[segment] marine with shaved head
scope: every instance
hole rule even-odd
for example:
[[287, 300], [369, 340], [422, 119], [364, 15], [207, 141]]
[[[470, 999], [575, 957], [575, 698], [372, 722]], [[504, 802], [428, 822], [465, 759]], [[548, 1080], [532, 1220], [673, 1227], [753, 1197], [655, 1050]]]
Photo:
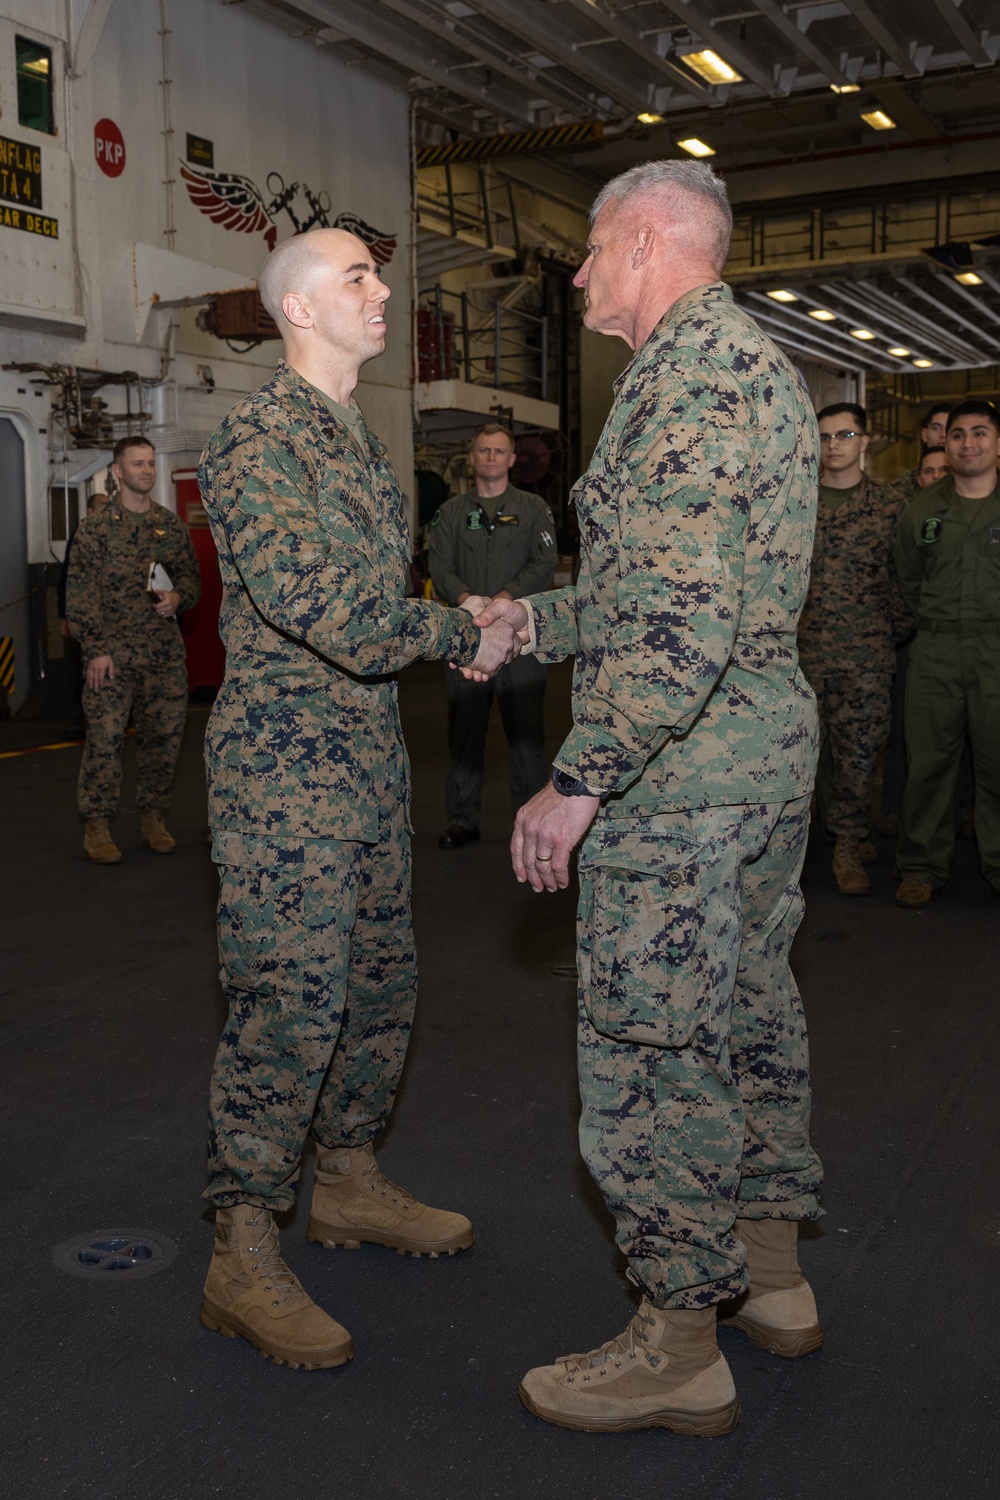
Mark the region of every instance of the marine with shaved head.
[[372, 1147], [389, 1114], [404, 1059], [417, 990], [410, 903], [409, 774], [397, 707], [395, 673], [417, 658], [445, 660], [488, 677], [518, 653], [518, 640], [506, 621], [479, 629], [470, 617], [480, 600], [457, 610], [406, 597], [410, 549], [401, 496], [384, 448], [352, 398], [361, 367], [385, 349], [388, 290], [362, 241], [340, 229], [322, 229], [288, 240], [274, 250], [260, 274], [260, 295], [283, 335], [286, 356], [272, 377], [223, 421], [203, 454], [199, 480], [220, 560], [224, 589], [220, 626], [227, 650], [226, 675], [209, 719], [206, 743], [213, 856], [221, 874], [218, 919], [221, 978], [229, 1008], [211, 1084], [208, 1198], [216, 1210], [215, 1244], [201, 1307], [202, 1324], [229, 1337], [241, 1335], [278, 1363], [311, 1369], [340, 1365], [353, 1356], [352, 1336], [309, 1297], [282, 1258], [273, 1214], [291, 1208], [307, 1139], [316, 1147], [316, 1176], [307, 1237], [327, 1248], [375, 1243], [418, 1256], [450, 1255], [474, 1241], [466, 1217], [426, 1206], [382, 1175]]

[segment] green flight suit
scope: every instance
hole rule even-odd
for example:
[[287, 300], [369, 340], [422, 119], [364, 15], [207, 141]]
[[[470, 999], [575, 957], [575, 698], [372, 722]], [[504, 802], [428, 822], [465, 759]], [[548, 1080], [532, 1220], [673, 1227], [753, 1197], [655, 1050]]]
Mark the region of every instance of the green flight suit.
[[964, 740], [969, 735], [975, 774], [975, 828], [982, 874], [995, 890], [1000, 890], [1000, 486], [981, 501], [958, 496], [951, 475], [920, 493], [904, 512], [898, 526], [896, 544], [897, 577], [904, 600], [918, 621], [906, 681], [905, 718], [909, 768], [897, 855], [898, 866], [903, 876], [919, 876], [938, 888], [949, 878], [956, 836], [954, 803]]
[[[551, 580], [557, 557], [553, 516], [544, 499], [508, 485], [503, 494], [483, 501], [474, 490], [448, 500], [435, 514], [430, 531], [429, 564], [436, 592], [453, 606], [464, 593], [492, 597], [503, 589], [516, 598], [545, 589]], [[544, 745], [544, 700], [546, 668], [533, 657], [521, 656], [501, 669], [489, 683], [468, 682], [459, 672], [447, 670], [449, 770], [445, 787], [448, 823], [473, 830], [479, 826], [486, 735], [494, 693], [498, 703], [509, 750], [509, 784], [514, 812], [547, 783], [549, 771]]]

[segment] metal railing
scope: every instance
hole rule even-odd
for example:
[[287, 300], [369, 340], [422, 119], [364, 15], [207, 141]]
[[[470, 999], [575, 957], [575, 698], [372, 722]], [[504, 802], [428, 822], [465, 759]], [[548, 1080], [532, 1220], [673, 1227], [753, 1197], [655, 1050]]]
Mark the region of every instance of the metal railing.
[[548, 399], [549, 381], [549, 330], [547, 317], [504, 306], [498, 299], [489, 312], [474, 306], [467, 293], [447, 290], [439, 284], [420, 294], [418, 316], [418, 360], [420, 380], [462, 379], [466, 382]]

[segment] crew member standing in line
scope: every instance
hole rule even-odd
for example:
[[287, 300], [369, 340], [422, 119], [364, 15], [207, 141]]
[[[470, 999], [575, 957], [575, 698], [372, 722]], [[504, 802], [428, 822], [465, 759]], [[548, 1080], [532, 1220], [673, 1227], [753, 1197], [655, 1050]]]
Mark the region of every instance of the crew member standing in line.
[[[892, 837], [898, 837], [906, 777], [906, 755], [904, 721], [905, 684], [909, 658], [909, 637], [897, 645], [894, 672], [890, 694], [890, 728], [883, 756], [882, 797], [882, 813], [878, 826], [879, 833]], [[922, 490], [944, 478], [950, 472], [943, 442], [948, 408], [933, 408], [922, 431], [932, 434], [940, 424], [941, 446], [925, 447], [916, 469], [916, 489], [910, 490], [910, 475], [890, 487], [894, 496], [904, 495], [906, 503]], [[962, 803], [970, 809], [962, 815], [962, 836], [972, 837], [972, 807], [974, 800], [974, 785], [968, 757], [963, 755], [961, 781]]]
[[864, 864], [876, 859], [876, 850], [868, 840], [878, 752], [888, 738], [895, 639], [910, 628], [893, 582], [894, 529], [904, 502], [895, 489], [879, 485], [863, 472], [861, 461], [869, 443], [865, 408], [853, 403], [837, 403], [818, 412], [821, 453], [820, 497], [808, 595], [799, 625], [798, 644], [801, 665], [817, 697], [821, 730], [821, 754], [817, 784], [819, 815], [824, 831], [834, 838], [833, 875], [840, 893], [859, 896], [871, 890]]
[[[68, 573], [66, 595], [67, 629], [80, 644], [85, 673], [82, 703], [87, 729], [78, 785], [78, 807], [85, 824], [84, 850], [98, 864], [117, 864], [123, 856], [111, 837], [110, 826], [119, 809], [123, 739], [131, 712], [135, 724], [137, 755], [137, 806], [142, 814], [141, 832], [146, 845], [157, 854], [171, 854], [176, 843], [164, 824], [184, 728], [188, 697], [184, 647], [176, 616], [196, 603], [200, 594], [200, 573], [188, 530], [178, 516], [150, 499], [156, 476], [155, 451], [147, 438], [126, 436], [114, 446], [112, 468], [119, 494], [77, 529]], [[172, 587], [155, 591], [153, 569], [158, 565]]]
[[[436, 592], [451, 605], [462, 605], [471, 595], [510, 598], [542, 591], [550, 584], [555, 564], [555, 528], [551, 511], [540, 497], [512, 487], [509, 478], [516, 456], [513, 438], [504, 427], [490, 423], [477, 432], [469, 457], [475, 478], [475, 488], [446, 502], [434, 515], [430, 532], [429, 565]], [[534, 658], [522, 655], [503, 668], [491, 682], [476, 683], [456, 671], [447, 671], [449, 770], [446, 785], [447, 827], [438, 840], [442, 849], [456, 849], [478, 839], [487, 727], [495, 691], [508, 744], [510, 792], [515, 812], [548, 781], [549, 767], [544, 748], [544, 701], [546, 668]]]
[[210, 819], [221, 880], [218, 913], [221, 976], [230, 1008], [211, 1078], [208, 1198], [215, 1208], [215, 1245], [200, 1310], [203, 1324], [228, 1336], [242, 1335], [275, 1361], [312, 1369], [342, 1364], [354, 1354], [350, 1334], [312, 1301], [282, 1259], [273, 1213], [292, 1207], [307, 1137], [316, 1144], [316, 1176], [307, 1237], [329, 1248], [372, 1242], [416, 1255], [447, 1255], [472, 1244], [472, 1226], [463, 1215], [426, 1207], [381, 1174], [372, 1146], [389, 1113], [406, 1052], [417, 991], [410, 898], [409, 777], [393, 673], [420, 657], [475, 665], [489, 675], [517, 654], [517, 641], [507, 624], [480, 632], [465, 610], [407, 598], [410, 546], [400, 492], [385, 450], [351, 398], [362, 366], [385, 350], [387, 288], [365, 244], [345, 230], [329, 228], [298, 235], [276, 247], [260, 274], [260, 296], [284, 337], [286, 362], [220, 424], [204, 453], [199, 480], [221, 564], [226, 672], [206, 733]]
[[996, 469], [1000, 460], [1000, 414], [991, 403], [970, 399], [950, 409], [945, 440], [951, 474], [924, 490], [904, 511], [897, 530], [896, 563], [902, 596], [917, 620], [906, 680], [905, 719], [909, 766], [896, 859], [902, 879], [895, 898], [902, 907], [918, 908], [928, 904], [950, 874], [956, 835], [956, 788], [966, 735], [970, 743], [975, 779], [974, 823], [982, 874], [1000, 900], [1000, 491]]
[[[806, 1354], [822, 1342], [814, 1298], [797, 1262], [798, 1222], [819, 1217], [820, 1165], [809, 1144], [809, 1071], [804, 1019], [788, 956], [802, 912], [800, 885], [817, 745], [816, 704], [797, 663], [795, 630], [806, 590], [816, 505], [818, 443], [815, 420], [799, 376], [720, 281], [733, 222], [723, 183], [706, 165], [669, 160], [638, 166], [606, 185], [594, 204], [587, 258], [574, 281], [585, 294], [587, 328], [624, 338], [636, 355], [615, 384], [615, 400], [588, 470], [575, 490], [581, 533], [581, 569], [577, 587], [489, 605], [478, 621], [507, 618], [545, 661], [576, 653], [572, 730], [556, 757], [552, 783], [519, 812], [512, 846], [515, 873], [539, 892], [568, 886], [570, 853], [581, 839], [579, 917], [581, 1148], [617, 1224], [617, 1240], [643, 1300], [627, 1331], [601, 1346], [528, 1371], [520, 1393], [531, 1412], [558, 1425], [600, 1432], [653, 1426], [706, 1435], [728, 1432], [739, 1417], [733, 1380], [716, 1342], [717, 1312], [767, 1350], [790, 1357]], [[572, 1299], [574, 1279], [569, 1266], [559, 1290]]]

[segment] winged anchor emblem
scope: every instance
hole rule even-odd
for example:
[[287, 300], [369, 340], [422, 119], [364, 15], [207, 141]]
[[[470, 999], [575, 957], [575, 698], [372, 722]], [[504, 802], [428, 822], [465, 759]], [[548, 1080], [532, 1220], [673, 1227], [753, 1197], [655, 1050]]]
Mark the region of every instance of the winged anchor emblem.
[[268, 202], [253, 180], [240, 174], [196, 169], [181, 161], [180, 172], [193, 205], [222, 227], [241, 233], [264, 233], [269, 250], [276, 246], [278, 231], [274, 217], [283, 211], [290, 219], [294, 233], [302, 233], [316, 226], [342, 228], [354, 234], [368, 246], [376, 265], [389, 263], [397, 245], [397, 236], [377, 229], [355, 214], [344, 212], [330, 219], [330, 201], [327, 193], [314, 194], [307, 184], [294, 182], [287, 186], [278, 173], [270, 173], [266, 183], [272, 198]]

